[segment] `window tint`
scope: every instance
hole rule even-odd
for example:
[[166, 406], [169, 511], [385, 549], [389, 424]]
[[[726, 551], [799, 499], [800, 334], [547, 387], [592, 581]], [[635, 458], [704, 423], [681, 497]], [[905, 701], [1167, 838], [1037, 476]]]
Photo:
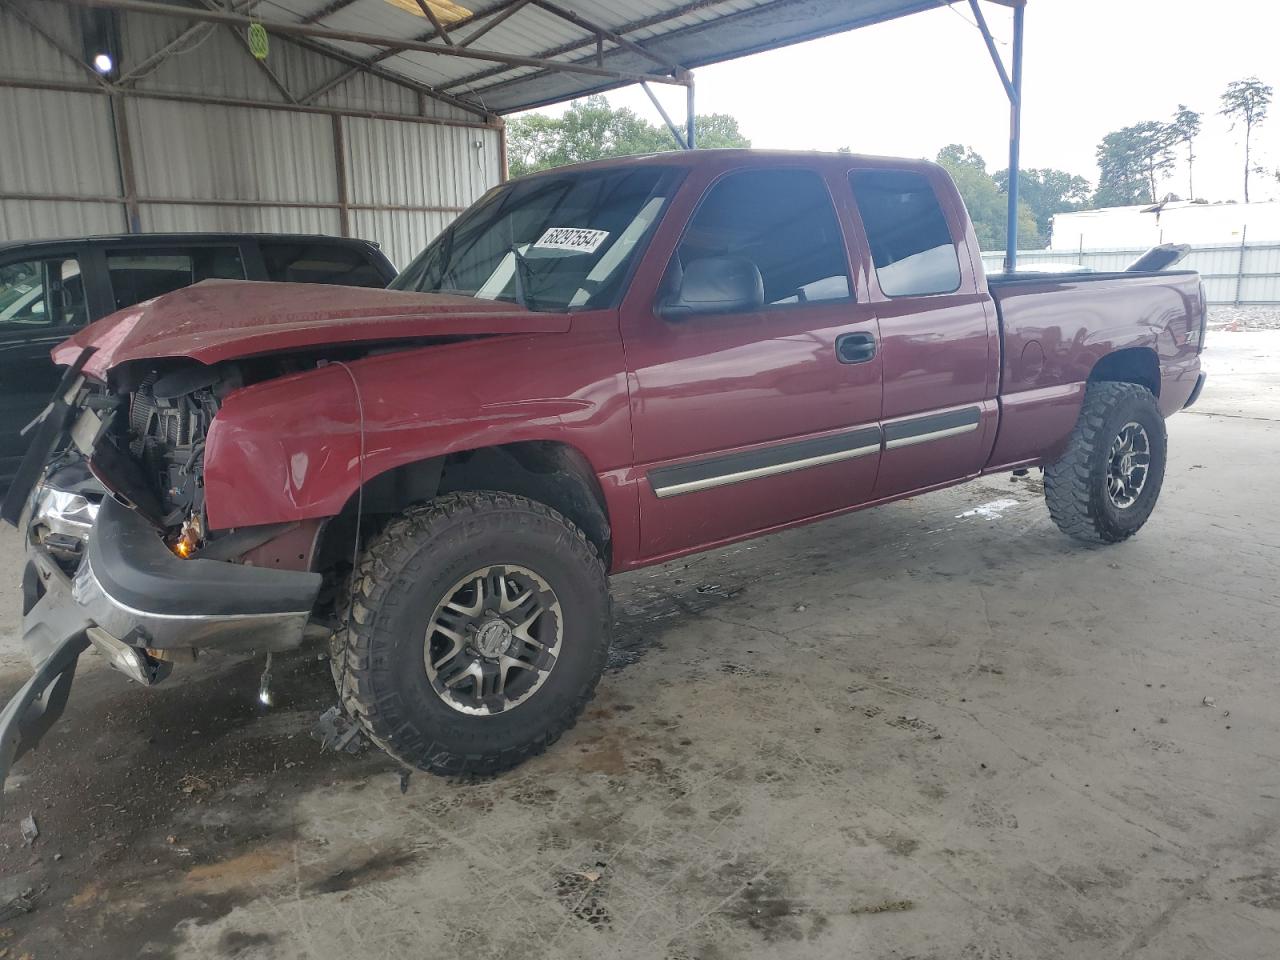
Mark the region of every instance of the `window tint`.
[[762, 275], [766, 306], [845, 299], [850, 296], [846, 251], [828, 192], [819, 175], [807, 170], [756, 170], [731, 174], [716, 183], [700, 204], [681, 242], [670, 276], [675, 277], [695, 260], [712, 257], [744, 258], [754, 264]]
[[909, 296], [953, 292], [960, 286], [960, 271], [955, 247], [941, 207], [929, 182], [921, 174], [899, 171], [855, 171], [850, 174], [851, 184], [868, 239], [880, 287], [885, 296]]
[[107, 264], [116, 310], [209, 279], [245, 279], [245, 273], [237, 246], [222, 246], [107, 250]]
[[82, 325], [88, 320], [83, 282], [77, 260], [58, 258], [11, 263], [0, 267], [0, 331], [10, 332], [26, 330], [36, 331], [62, 325]]
[[334, 244], [280, 243], [261, 242], [260, 246], [268, 279], [273, 281], [330, 284], [367, 287], [384, 287], [387, 283], [377, 268], [361, 250]]

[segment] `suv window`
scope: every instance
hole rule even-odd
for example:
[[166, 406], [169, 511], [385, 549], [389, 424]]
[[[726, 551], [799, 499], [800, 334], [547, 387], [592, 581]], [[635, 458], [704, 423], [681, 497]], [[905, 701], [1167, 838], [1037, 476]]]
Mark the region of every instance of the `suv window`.
[[83, 325], [87, 320], [85, 293], [78, 261], [72, 257], [25, 261], [0, 266], [0, 332], [29, 331], [33, 332], [62, 325]]
[[365, 287], [385, 287], [386, 281], [375, 264], [360, 249], [334, 244], [281, 243], [261, 242], [260, 247], [269, 281], [330, 284]]
[[923, 295], [954, 292], [960, 286], [960, 270], [955, 244], [935, 192], [925, 177], [912, 171], [851, 171], [850, 182], [867, 236], [880, 287], [884, 295], [892, 297]]
[[689, 263], [702, 258], [730, 256], [750, 260], [761, 272], [767, 306], [847, 299], [851, 292], [845, 246], [829, 194], [821, 177], [809, 170], [753, 170], [730, 174], [715, 183], [700, 204], [676, 252], [680, 269], [686, 269]]
[[107, 251], [107, 267], [116, 309], [121, 309], [207, 279], [246, 279], [238, 247], [234, 245], [220, 246], [141, 249], [119, 248]]

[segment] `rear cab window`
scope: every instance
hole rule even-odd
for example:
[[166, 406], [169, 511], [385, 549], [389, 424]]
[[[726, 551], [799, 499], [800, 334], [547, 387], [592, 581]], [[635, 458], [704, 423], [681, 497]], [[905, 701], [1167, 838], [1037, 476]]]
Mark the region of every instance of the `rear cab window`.
[[759, 169], [727, 174], [711, 186], [687, 227], [668, 272], [667, 285], [669, 291], [692, 262], [705, 258], [732, 258], [745, 261], [759, 271], [764, 289], [764, 307], [850, 299], [851, 291], [845, 243], [825, 181], [814, 171], [801, 169]]
[[120, 309], [208, 279], [246, 279], [245, 269], [237, 244], [140, 248], [122, 247], [106, 249], [106, 262], [115, 308]]
[[850, 183], [865, 231], [881, 291], [887, 298], [954, 293], [961, 284], [961, 273], [955, 242], [934, 189], [924, 176], [916, 172], [887, 170], [856, 170], [849, 174]]
[[266, 279], [270, 281], [327, 284], [383, 288], [387, 282], [378, 266], [366, 252], [357, 247], [335, 244], [313, 243], [279, 243], [261, 240], [259, 244], [266, 272]]
[[59, 327], [84, 325], [88, 318], [84, 285], [78, 260], [72, 257], [59, 256], [11, 262], [0, 266], [0, 334], [40, 333]]

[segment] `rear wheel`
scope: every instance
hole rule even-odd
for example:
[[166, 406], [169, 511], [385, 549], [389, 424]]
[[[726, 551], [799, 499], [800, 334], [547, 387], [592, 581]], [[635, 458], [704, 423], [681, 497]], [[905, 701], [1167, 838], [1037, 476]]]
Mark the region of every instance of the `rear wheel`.
[[343, 645], [337, 676], [344, 705], [374, 741], [403, 762], [438, 773], [496, 773], [542, 751], [572, 725], [594, 692], [609, 648], [610, 608], [605, 570], [593, 547], [573, 524], [546, 505], [503, 493], [470, 492], [443, 496], [394, 520], [369, 546], [356, 573], [356, 595], [338, 639]]
[[1145, 524], [1156, 504], [1164, 477], [1167, 447], [1165, 424], [1150, 390], [1137, 384], [1118, 382], [1089, 383], [1079, 418], [1062, 457], [1045, 470], [1045, 496], [1053, 520], [1065, 534], [1089, 543], [1113, 543], [1129, 538]]

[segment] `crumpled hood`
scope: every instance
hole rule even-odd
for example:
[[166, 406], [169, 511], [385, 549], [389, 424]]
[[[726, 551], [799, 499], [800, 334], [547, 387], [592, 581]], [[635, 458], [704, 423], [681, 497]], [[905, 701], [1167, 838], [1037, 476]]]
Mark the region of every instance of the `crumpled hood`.
[[69, 365], [86, 346], [97, 349], [84, 368], [87, 374], [103, 379], [110, 370], [130, 361], [184, 356], [208, 364], [235, 358], [322, 346], [426, 337], [566, 332], [571, 325], [568, 315], [532, 312], [513, 303], [456, 296], [325, 285], [209, 280], [121, 310], [92, 324], [54, 349], [54, 361]]

